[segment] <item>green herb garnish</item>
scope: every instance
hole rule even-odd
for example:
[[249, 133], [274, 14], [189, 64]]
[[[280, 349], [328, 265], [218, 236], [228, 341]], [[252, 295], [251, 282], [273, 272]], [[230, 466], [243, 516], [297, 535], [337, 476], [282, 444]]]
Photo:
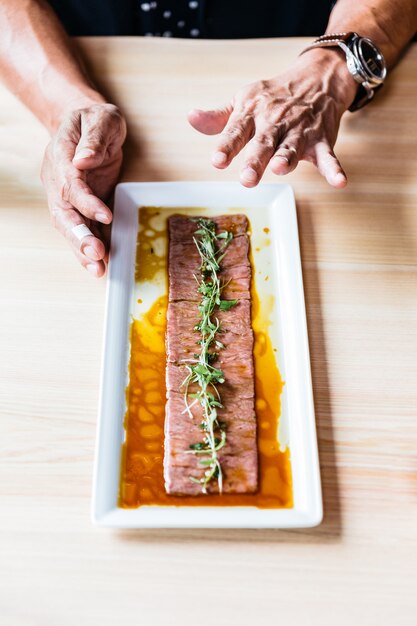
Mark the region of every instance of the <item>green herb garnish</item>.
[[[226, 231], [216, 234], [215, 222], [207, 219], [199, 218], [193, 240], [199, 252], [201, 260], [200, 269], [200, 278], [194, 277], [198, 285], [197, 291], [202, 296], [198, 306], [199, 320], [193, 329], [201, 335], [197, 343], [200, 347], [200, 352], [195, 355], [196, 363], [187, 364], [188, 376], [183, 380], [185, 411], [193, 418], [192, 409], [197, 402], [202, 407], [203, 417], [200, 427], [204, 434], [203, 441], [191, 445], [187, 452], [204, 457], [199, 460], [199, 465], [205, 469], [202, 479], [190, 477], [192, 481], [202, 485], [202, 493], [207, 493], [207, 486], [213, 479], [218, 481], [219, 493], [222, 493], [222, 470], [217, 454], [225, 444], [226, 440], [225, 424], [218, 419], [217, 409], [223, 408], [220, 394], [217, 387], [225, 382], [223, 371], [213, 365], [218, 355], [218, 351], [213, 351], [213, 346], [218, 350], [224, 349], [224, 344], [216, 338], [221, 329], [221, 323], [215, 315], [215, 310], [228, 311], [237, 304], [238, 300], [221, 300], [222, 289], [227, 285], [217, 276], [221, 269], [220, 263], [224, 257], [226, 249], [233, 237], [232, 233]], [[189, 386], [195, 383], [200, 387], [197, 393], [188, 394]], [[189, 398], [194, 399], [189, 405]]]
[[225, 311], [227, 311], [234, 307], [237, 303], [239, 301], [235, 300], [221, 300], [219, 306], [220, 310]]

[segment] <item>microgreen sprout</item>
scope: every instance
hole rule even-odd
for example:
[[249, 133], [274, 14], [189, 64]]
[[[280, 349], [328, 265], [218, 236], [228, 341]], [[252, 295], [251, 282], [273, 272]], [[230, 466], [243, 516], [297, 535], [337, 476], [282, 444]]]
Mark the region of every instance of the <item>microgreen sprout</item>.
[[[227, 247], [233, 238], [233, 234], [227, 231], [216, 234], [216, 224], [211, 220], [198, 218], [193, 240], [201, 258], [200, 277], [194, 276], [198, 286], [197, 291], [201, 297], [198, 305], [199, 319], [194, 329], [200, 336], [197, 344], [200, 348], [199, 353], [194, 355], [196, 360], [187, 363], [188, 374], [183, 383], [185, 408], [183, 412], [193, 417], [192, 408], [198, 403], [202, 409], [202, 420], [200, 425], [203, 435], [203, 441], [190, 445], [189, 453], [199, 456], [199, 464], [204, 471], [202, 478], [189, 477], [192, 481], [201, 485], [203, 493], [207, 493], [207, 486], [213, 480], [217, 480], [219, 493], [222, 493], [223, 475], [218, 453], [226, 444], [226, 433], [225, 424], [218, 419], [218, 410], [223, 408], [218, 386], [225, 382], [223, 371], [213, 365], [219, 353], [226, 346], [216, 337], [221, 330], [220, 320], [215, 315], [216, 310], [227, 311], [234, 307], [238, 301], [221, 299], [221, 294], [226, 285], [218, 275], [221, 270], [221, 264]], [[199, 390], [195, 393], [188, 393], [191, 384], [196, 384]]]

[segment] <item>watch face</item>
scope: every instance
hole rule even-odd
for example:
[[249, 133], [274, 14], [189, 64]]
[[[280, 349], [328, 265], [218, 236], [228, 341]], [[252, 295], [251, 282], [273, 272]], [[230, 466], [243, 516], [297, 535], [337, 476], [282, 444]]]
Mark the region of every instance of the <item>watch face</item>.
[[386, 64], [383, 56], [373, 43], [368, 38], [360, 38], [357, 44], [357, 47], [360, 58], [366, 69], [370, 73], [371, 77], [381, 82], [386, 76]]

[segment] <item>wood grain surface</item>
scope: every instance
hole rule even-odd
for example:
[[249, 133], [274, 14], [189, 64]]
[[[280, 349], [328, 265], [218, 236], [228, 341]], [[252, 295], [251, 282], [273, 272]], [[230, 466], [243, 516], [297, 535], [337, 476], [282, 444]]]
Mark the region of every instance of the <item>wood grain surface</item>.
[[[303, 164], [286, 179], [294, 187], [298, 209], [325, 510], [324, 523], [316, 529], [301, 531], [108, 531], [90, 526], [90, 506], [104, 307], [105, 280], [96, 281], [78, 266], [64, 240], [50, 225], [38, 173], [48, 134], [6, 90], [0, 89], [0, 620], [1, 626], [125, 626], [266, 625], [413, 626], [417, 620], [417, 48], [410, 48], [373, 104], [358, 113], [345, 115], [336, 149], [350, 180], [346, 190], [332, 190], [309, 164]], [[270, 76], [287, 67], [306, 42], [300, 39], [220, 42], [96, 38], [78, 40], [77, 45], [98, 85], [127, 115], [129, 131], [123, 180], [236, 180], [240, 159], [226, 171], [215, 171], [208, 160], [215, 138], [199, 135], [186, 124], [186, 112], [193, 107], [214, 107], [228, 102], [236, 89], [249, 81]]]

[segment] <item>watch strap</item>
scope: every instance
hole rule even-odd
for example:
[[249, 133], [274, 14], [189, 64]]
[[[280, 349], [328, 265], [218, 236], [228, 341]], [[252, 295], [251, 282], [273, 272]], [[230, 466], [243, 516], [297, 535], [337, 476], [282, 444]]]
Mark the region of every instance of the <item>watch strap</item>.
[[373, 87], [371, 90], [367, 91], [364, 86], [359, 84], [357, 92], [355, 97], [352, 103], [348, 109], [350, 112], [354, 112], [365, 106], [367, 104], [373, 99], [375, 92], [382, 88], [383, 84]]
[[306, 48], [302, 52], [301, 54], [308, 50], [313, 48], [326, 47], [333, 47], [341, 43], [347, 44], [353, 37], [358, 36], [357, 33], [351, 32], [346, 32], [327, 34], [323, 35], [319, 37]]

